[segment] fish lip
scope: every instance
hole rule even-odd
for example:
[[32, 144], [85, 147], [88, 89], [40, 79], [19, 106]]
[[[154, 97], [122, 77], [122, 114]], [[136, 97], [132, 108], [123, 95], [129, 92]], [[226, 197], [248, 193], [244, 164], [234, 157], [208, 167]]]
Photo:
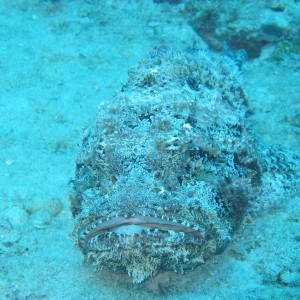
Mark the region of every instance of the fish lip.
[[84, 243], [86, 243], [91, 239], [97, 236], [106, 232], [111, 232], [122, 226], [135, 225], [141, 226], [146, 228], [155, 229], [168, 230], [172, 230], [176, 232], [182, 232], [193, 236], [200, 239], [204, 239], [204, 235], [198, 230], [177, 222], [164, 219], [157, 217], [137, 215], [136, 216], [126, 217], [122, 216], [114, 217], [99, 224], [95, 226], [85, 234], [83, 238]]

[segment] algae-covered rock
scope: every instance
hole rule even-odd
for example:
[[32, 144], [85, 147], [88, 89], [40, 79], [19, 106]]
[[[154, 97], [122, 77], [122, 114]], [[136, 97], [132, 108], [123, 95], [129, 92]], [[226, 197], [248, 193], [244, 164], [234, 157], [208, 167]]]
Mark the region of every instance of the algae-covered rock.
[[[238, 69], [231, 60], [210, 55], [204, 52], [179, 52], [162, 48], [155, 50], [134, 69], [130, 70], [128, 82], [111, 100], [101, 105], [96, 119], [84, 132], [82, 147], [76, 163], [76, 177], [73, 182], [72, 209], [76, 222], [73, 234], [87, 261], [101, 268], [105, 267], [111, 270], [126, 270], [135, 282], [140, 282], [162, 270], [180, 271], [194, 267], [224, 250], [247, 213], [254, 211], [268, 202], [293, 193], [296, 177], [293, 166], [285, 155], [271, 148], [260, 156], [247, 123], [247, 104], [243, 91]], [[276, 183], [281, 183], [277, 190]]]
[[282, 0], [275, 0], [247, 1], [248, 0], [232, 1], [217, 0], [211, 1], [203, 1], [185, 0], [185, 10], [189, 17], [190, 23], [195, 30], [206, 42], [212, 49], [222, 51], [225, 43], [234, 51], [241, 49], [245, 49], [251, 58], [258, 57], [264, 46], [281, 41], [289, 41], [300, 34], [300, 5], [299, 1]]

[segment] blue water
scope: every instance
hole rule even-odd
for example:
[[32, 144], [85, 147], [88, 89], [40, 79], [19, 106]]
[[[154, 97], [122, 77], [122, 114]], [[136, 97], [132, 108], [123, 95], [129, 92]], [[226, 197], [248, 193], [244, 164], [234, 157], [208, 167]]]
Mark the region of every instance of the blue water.
[[296, 1], [240, 1], [183, 1], [117, 0], [95, 1], [73, 0], [65, 1], [19, 0], [15, 1], [1, 0], [0, 5], [0, 216], [0, 299], [233, 299], [300, 299], [299, 220], [299, 197], [284, 200], [280, 205], [260, 215], [251, 223], [242, 227], [226, 251], [209, 263], [183, 275], [166, 272], [140, 285], [132, 284], [130, 278], [105, 271], [99, 273], [82, 263], [83, 256], [68, 236], [74, 223], [70, 211], [68, 182], [74, 175], [76, 157], [80, 148], [82, 131], [95, 116], [99, 105], [104, 105], [126, 81], [128, 70], [144, 57], [155, 46], [168, 46], [178, 49], [199, 48], [229, 56], [237, 60], [244, 78], [244, 87], [251, 113], [249, 118], [257, 139], [265, 143], [281, 143], [283, 149], [299, 153], [300, 76], [299, 37], [300, 3]]

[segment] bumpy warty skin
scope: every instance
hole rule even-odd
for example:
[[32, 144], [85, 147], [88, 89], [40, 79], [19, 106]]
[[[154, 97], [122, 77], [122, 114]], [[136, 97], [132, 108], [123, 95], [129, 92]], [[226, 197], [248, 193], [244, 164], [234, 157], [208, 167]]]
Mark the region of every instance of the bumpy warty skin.
[[180, 271], [196, 266], [224, 250], [243, 219], [248, 207], [254, 207], [263, 187], [263, 180], [271, 182], [273, 175], [263, 177], [256, 146], [247, 124], [247, 105], [237, 67], [229, 59], [216, 57], [204, 52], [178, 52], [167, 49], [156, 49], [136, 67], [130, 71], [127, 83], [110, 101], [100, 105], [99, 112], [95, 120], [84, 132], [82, 148], [76, 163], [76, 177], [73, 183], [72, 210], [76, 223], [73, 234], [87, 261], [100, 268], [104, 267], [113, 270], [126, 270], [135, 282], [140, 282], [162, 270]]

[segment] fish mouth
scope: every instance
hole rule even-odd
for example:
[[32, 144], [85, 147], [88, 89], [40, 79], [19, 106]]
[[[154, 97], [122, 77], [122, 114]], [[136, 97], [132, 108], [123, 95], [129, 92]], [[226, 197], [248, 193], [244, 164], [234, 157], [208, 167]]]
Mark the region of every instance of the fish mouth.
[[132, 235], [146, 229], [157, 229], [167, 231], [181, 232], [192, 236], [200, 239], [204, 239], [204, 236], [198, 228], [196, 229], [190, 227], [190, 226], [179, 223], [174, 221], [163, 219], [156, 217], [146, 216], [136, 215], [138, 216], [124, 217], [113, 217], [110, 219], [100, 223], [96, 224], [94, 223], [92, 228], [85, 231], [82, 236], [83, 242], [86, 243], [95, 237], [108, 232], [115, 232], [115, 233]]

